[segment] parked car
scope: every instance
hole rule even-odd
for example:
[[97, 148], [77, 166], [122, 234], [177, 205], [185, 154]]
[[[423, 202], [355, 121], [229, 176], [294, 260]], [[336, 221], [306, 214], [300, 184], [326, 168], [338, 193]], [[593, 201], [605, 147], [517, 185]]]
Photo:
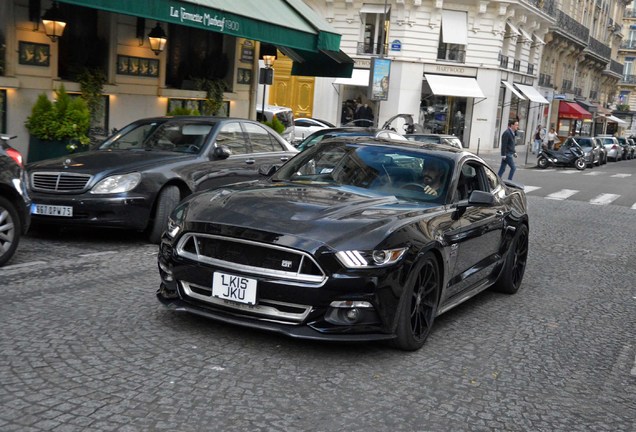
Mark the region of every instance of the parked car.
[[585, 160], [586, 166], [591, 168], [600, 165], [600, 156], [596, 141], [593, 137], [576, 136], [572, 137], [568, 137], [565, 141], [574, 140], [579, 146], [583, 151], [585, 156]]
[[403, 350], [416, 350], [425, 343], [436, 317], [489, 287], [512, 295], [521, 285], [528, 255], [528, 218], [526, 198], [522, 187], [502, 180], [477, 155], [448, 147], [404, 141], [380, 140], [365, 136], [332, 138], [309, 148], [281, 167], [271, 178], [237, 184], [192, 195], [179, 204], [171, 216], [168, 229], [163, 236], [158, 259], [161, 282], [156, 296], [171, 310], [188, 312], [233, 324], [285, 334], [292, 337], [334, 341], [389, 340]]
[[6, 264], [14, 255], [18, 247], [21, 237], [28, 231], [30, 223], [30, 201], [26, 186], [26, 177], [22, 165], [22, 157], [19, 151], [9, 145], [8, 141], [14, 137], [1, 134], [0, 139], [0, 266]]
[[600, 135], [596, 137], [602, 144], [605, 148], [607, 152], [607, 159], [615, 162], [621, 159], [622, 155], [622, 150], [616, 137], [608, 135]]
[[328, 128], [332, 128], [336, 126], [333, 124], [323, 120], [312, 118], [297, 118], [294, 120], [295, 130], [295, 141], [300, 141], [314, 132], [318, 130]]
[[275, 116], [285, 127], [285, 130], [281, 133], [282, 137], [290, 143], [295, 142], [295, 130], [293, 109], [287, 107], [272, 105], [265, 105], [263, 110], [263, 105], [258, 105], [256, 111], [257, 111], [256, 116], [257, 121], [262, 122], [266, 121], [271, 122]]
[[622, 153], [621, 158], [623, 160], [627, 160], [632, 159], [632, 155], [631, 146], [626, 137], [617, 137], [618, 142], [621, 148]]
[[405, 140], [404, 136], [390, 130], [362, 127], [355, 127], [341, 127], [321, 129], [313, 133], [297, 144], [296, 148], [300, 151], [303, 151], [315, 145], [321, 141], [330, 138], [338, 137], [369, 136], [379, 138], [383, 138], [401, 140]]
[[411, 134], [406, 134], [404, 135], [407, 139], [415, 141], [427, 143], [444, 144], [450, 145], [457, 148], [462, 149], [462, 144], [460, 139], [454, 135], [434, 134], [416, 133]]
[[296, 154], [297, 150], [269, 128], [255, 121], [224, 117], [181, 116], [143, 119], [132, 123], [108, 138], [97, 150], [77, 153], [59, 158], [42, 161], [27, 165], [32, 200], [33, 224], [54, 224], [62, 226], [85, 226], [145, 230], [151, 242], [158, 243], [161, 233], [166, 228], [169, 213], [182, 198], [196, 191], [229, 183], [259, 177], [259, 169], [283, 163]]
[[594, 141], [599, 153], [600, 164], [603, 165], [607, 163], [607, 150], [600, 139], [596, 137], [594, 137]]
[[630, 151], [629, 149], [630, 159], [634, 159], [636, 156], [636, 141], [632, 138], [627, 138], [627, 141], [629, 145]]

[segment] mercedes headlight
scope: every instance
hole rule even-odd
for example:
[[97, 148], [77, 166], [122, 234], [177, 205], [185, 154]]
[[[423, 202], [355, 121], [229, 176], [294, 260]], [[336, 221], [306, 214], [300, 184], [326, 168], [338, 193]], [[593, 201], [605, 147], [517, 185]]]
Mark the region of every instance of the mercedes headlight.
[[348, 268], [375, 268], [388, 266], [394, 264], [400, 260], [406, 252], [407, 248], [403, 248], [380, 250], [364, 251], [354, 250], [337, 252], [336, 256], [343, 265]]
[[109, 194], [129, 192], [133, 189], [140, 183], [141, 177], [141, 173], [131, 173], [127, 174], [110, 176], [97, 183], [89, 193], [96, 194]]

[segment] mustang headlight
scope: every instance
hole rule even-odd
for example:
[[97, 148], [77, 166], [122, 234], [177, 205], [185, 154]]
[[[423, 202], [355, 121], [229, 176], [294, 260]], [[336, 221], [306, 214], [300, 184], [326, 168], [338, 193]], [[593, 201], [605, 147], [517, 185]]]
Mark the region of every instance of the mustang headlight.
[[187, 204], [185, 203], [176, 207], [171, 214], [169, 218], [168, 223], [166, 230], [166, 234], [172, 239], [173, 239], [182, 231], [186, 213]]
[[362, 251], [354, 250], [337, 252], [336, 256], [341, 263], [346, 267], [351, 268], [369, 268], [389, 266], [399, 261], [403, 256], [408, 248], [405, 247], [403, 248], [383, 250]]
[[139, 183], [141, 179], [141, 173], [130, 173], [128, 174], [111, 176], [104, 179], [97, 183], [89, 193], [96, 194], [108, 194], [128, 192], [136, 187]]

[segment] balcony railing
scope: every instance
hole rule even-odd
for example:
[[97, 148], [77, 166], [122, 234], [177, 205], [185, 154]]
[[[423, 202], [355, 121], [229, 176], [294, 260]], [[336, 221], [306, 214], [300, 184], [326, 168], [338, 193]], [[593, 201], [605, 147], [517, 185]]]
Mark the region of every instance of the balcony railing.
[[615, 60], [611, 60], [610, 63], [610, 71], [611, 71], [619, 75], [623, 75], [624, 65]]
[[547, 13], [549, 15], [554, 17], [556, 9], [555, 4], [555, 0], [526, 0], [526, 3], [529, 3]]
[[588, 42], [587, 50], [605, 60], [609, 61], [611, 57], [611, 48], [605, 44], [590, 36]]
[[636, 84], [636, 75], [624, 75], [621, 81], [622, 84]]
[[556, 25], [553, 29], [555, 31], [575, 39], [585, 46], [589, 39], [589, 29], [570, 16], [559, 10], [557, 12], [557, 21]]
[[621, 43], [620, 48], [623, 49], [636, 49], [636, 40], [628, 40]]

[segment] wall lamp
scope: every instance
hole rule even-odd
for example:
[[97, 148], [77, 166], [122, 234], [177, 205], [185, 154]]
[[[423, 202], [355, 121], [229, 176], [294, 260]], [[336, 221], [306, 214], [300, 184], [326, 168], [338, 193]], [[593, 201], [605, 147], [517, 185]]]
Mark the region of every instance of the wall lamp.
[[149, 42], [151, 50], [158, 56], [164, 49], [167, 41], [167, 36], [166, 34], [158, 22], [157, 22], [156, 26], [152, 29], [148, 35]]
[[67, 24], [62, 14], [59, 9], [57, 2], [53, 2], [52, 7], [47, 10], [42, 17], [42, 21], [45, 28], [46, 35], [50, 38], [52, 42], [56, 42], [62, 35]]

